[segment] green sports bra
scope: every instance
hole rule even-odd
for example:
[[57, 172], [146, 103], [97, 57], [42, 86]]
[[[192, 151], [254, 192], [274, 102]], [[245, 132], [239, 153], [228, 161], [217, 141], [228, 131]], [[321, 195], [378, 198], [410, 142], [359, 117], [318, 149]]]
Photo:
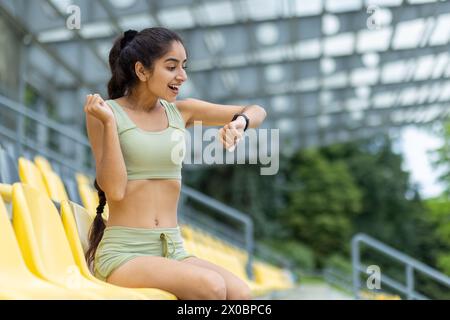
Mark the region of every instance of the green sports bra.
[[163, 105], [169, 124], [167, 128], [161, 131], [147, 131], [139, 128], [129, 117], [122, 107], [115, 100], [107, 100], [106, 102], [112, 109], [115, 115], [121, 149], [127, 170], [128, 180], [149, 179], [181, 179], [181, 174], [182, 162], [185, 156], [186, 151], [185, 140], [185, 124], [181, 114], [174, 103], [170, 103], [164, 100], [160, 99], [160, 103]]

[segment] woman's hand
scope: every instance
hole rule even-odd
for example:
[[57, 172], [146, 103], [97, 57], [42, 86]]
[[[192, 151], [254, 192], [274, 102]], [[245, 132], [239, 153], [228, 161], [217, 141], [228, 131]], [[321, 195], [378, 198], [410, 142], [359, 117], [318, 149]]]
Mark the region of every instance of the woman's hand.
[[244, 130], [246, 123], [245, 119], [241, 116], [235, 120], [229, 123], [223, 127], [219, 130], [219, 138], [224, 146], [228, 151], [233, 152], [235, 147], [242, 137], [244, 133]]
[[104, 124], [111, 123], [109, 122], [114, 121], [114, 114], [112, 110], [104, 101], [98, 94], [88, 94], [86, 100], [86, 104], [85, 102], [84, 110], [86, 113], [91, 115], [99, 120]]

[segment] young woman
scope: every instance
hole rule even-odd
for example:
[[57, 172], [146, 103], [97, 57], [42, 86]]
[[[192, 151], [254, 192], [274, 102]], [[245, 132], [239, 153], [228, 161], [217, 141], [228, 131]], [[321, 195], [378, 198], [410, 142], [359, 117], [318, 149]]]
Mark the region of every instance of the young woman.
[[[149, 28], [139, 31], [129, 30], [116, 40], [109, 54], [109, 60], [112, 76], [108, 84], [109, 100], [105, 101], [97, 94], [88, 95], [84, 108], [88, 135], [96, 162], [96, 185], [100, 201], [95, 219], [89, 235], [90, 247], [87, 253], [88, 262], [93, 265], [97, 277], [113, 284], [126, 287], [145, 287], [158, 288], [173, 293], [180, 299], [251, 299], [250, 291], [246, 283], [224, 268], [191, 255], [185, 251], [177, 219], [177, 206], [181, 185], [181, 164], [185, 149], [174, 151], [183, 142], [185, 129], [198, 120], [204, 125], [224, 126], [219, 130], [220, 140], [227, 149], [235, 145], [247, 127], [257, 128], [267, 116], [263, 107], [255, 105], [248, 106], [220, 105], [194, 99], [176, 100], [180, 87], [187, 79], [186, 69], [187, 54], [181, 38], [175, 33], [165, 28]], [[107, 201], [109, 208], [109, 217], [106, 226], [101, 215]]]

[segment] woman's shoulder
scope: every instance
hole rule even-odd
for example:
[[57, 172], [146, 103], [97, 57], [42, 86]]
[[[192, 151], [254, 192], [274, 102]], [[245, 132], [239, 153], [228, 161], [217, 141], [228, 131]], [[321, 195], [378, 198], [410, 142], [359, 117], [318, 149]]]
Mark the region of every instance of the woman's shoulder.
[[166, 107], [169, 111], [171, 113], [177, 118], [183, 122], [183, 125], [185, 128], [188, 115], [187, 116], [186, 109], [181, 108], [178, 102], [180, 101], [169, 102], [163, 99], [159, 99], [165, 108]]

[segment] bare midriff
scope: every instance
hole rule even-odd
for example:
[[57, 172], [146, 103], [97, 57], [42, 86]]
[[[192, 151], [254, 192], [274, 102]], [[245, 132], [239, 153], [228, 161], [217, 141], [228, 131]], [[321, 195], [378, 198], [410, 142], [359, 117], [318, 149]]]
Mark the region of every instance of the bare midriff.
[[109, 213], [109, 218], [107, 223], [107, 227], [114, 226], [119, 226], [139, 228], [168, 228], [177, 226], [177, 208], [181, 185], [181, 181], [176, 179], [151, 179], [147, 180], [128, 180], [125, 195], [123, 199], [119, 201], [108, 201]]

